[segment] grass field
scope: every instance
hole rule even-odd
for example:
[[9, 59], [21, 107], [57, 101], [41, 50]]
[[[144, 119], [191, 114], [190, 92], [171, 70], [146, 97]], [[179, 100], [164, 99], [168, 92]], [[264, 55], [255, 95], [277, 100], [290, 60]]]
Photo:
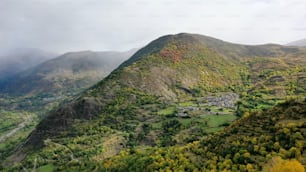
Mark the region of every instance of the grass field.
[[170, 106], [165, 109], [163, 109], [157, 112], [158, 116], [159, 115], [165, 116], [174, 114], [176, 110], [176, 107], [174, 106]]
[[37, 169], [37, 172], [53, 172], [55, 169], [54, 165], [50, 164], [49, 164], [42, 166]]
[[224, 114], [220, 115], [202, 115], [201, 118], [206, 119], [208, 122], [208, 127], [212, 128], [217, 127], [218, 127], [223, 124], [227, 123], [231, 123], [233, 121], [237, 118], [235, 115], [229, 114]]

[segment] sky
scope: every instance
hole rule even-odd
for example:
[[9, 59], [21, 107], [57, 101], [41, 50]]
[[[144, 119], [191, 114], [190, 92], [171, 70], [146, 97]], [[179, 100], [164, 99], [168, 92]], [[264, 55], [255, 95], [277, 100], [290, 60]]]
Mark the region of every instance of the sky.
[[144, 46], [151, 41], [163, 35], [185, 32], [202, 34], [231, 42], [249, 44], [277, 43], [282, 44], [301, 39], [306, 38], [306, 0], [197, 0], [0, 0], [0, 55], [11, 52], [19, 48], [35, 48], [57, 53], [72, 51], [88, 50], [101, 51], [112, 50], [123, 51]]

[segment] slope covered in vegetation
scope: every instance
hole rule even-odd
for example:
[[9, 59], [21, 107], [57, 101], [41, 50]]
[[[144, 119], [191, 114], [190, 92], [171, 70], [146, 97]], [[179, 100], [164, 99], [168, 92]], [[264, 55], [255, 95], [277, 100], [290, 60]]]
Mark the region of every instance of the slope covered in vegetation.
[[[88, 51], [68, 53], [28, 69], [22, 72], [0, 80], [0, 122], [1, 129], [0, 134], [0, 162], [5, 159], [26, 140], [28, 136], [42, 118], [44, 118], [49, 111], [63, 102], [63, 100], [68, 100], [86, 89], [103, 78], [108, 74], [122, 62], [133, 54], [135, 50], [125, 52], [96, 52]], [[29, 59], [29, 63], [35, 64], [40, 63], [38, 55]]]
[[[258, 111], [265, 111], [291, 97], [302, 97], [305, 93], [305, 49], [286, 47], [275, 45], [248, 46], [229, 43], [205, 36], [189, 34], [166, 35], [154, 41], [139, 51], [103, 80], [69, 103], [51, 112], [38, 126], [29, 138], [26, 144], [9, 159], [6, 164], [19, 159], [25, 159], [14, 169], [23, 168], [27, 169], [51, 167], [58, 171], [86, 169], [90, 171], [101, 169], [117, 170], [130, 168], [131, 172], [136, 169], [172, 168], [173, 163], [187, 169], [225, 169], [221, 164], [222, 160], [231, 159], [237, 153], [235, 161], [231, 160], [225, 168], [234, 170], [247, 168], [262, 169], [262, 163], [269, 159], [266, 154], [258, 154], [259, 161], [250, 161], [252, 150], [237, 143], [237, 147], [225, 147], [231, 144], [234, 138], [239, 139], [244, 134], [232, 132], [240, 125], [252, 123], [243, 120], [250, 119], [249, 114]], [[263, 130], [253, 131], [258, 123], [253, 126], [244, 126], [253, 130], [245, 133], [262, 135]], [[244, 117], [220, 134], [212, 134], [223, 129], [242, 116]], [[280, 106], [267, 113], [272, 115], [274, 110], [283, 108]], [[245, 153], [249, 157], [245, 159], [239, 157]], [[140, 162], [137, 166], [130, 164], [134, 161]], [[227, 141], [225, 136], [233, 139]], [[266, 138], [255, 138], [262, 139], [265, 144]], [[304, 107], [304, 103], [295, 106], [300, 106]], [[205, 154], [211, 149], [211, 154]], [[304, 121], [298, 117], [297, 121]], [[300, 114], [305, 112], [296, 111]], [[245, 142], [249, 141], [247, 136]]]
[[305, 152], [306, 143], [305, 139], [306, 135], [306, 103], [290, 100], [271, 109], [259, 112], [253, 113], [240, 119], [227, 128], [223, 131], [207, 137], [201, 140], [182, 146], [178, 146], [163, 148], [145, 148], [139, 147], [138, 149], [121, 152], [119, 155], [109, 159], [100, 164], [100, 170], [115, 171], [148, 171], [152, 170], [193, 171], [210, 171], [208, 170], [221, 171], [225, 170], [234, 171], [260, 171], [269, 167], [268, 161], [275, 157], [280, 157], [284, 159], [292, 159], [296, 160], [296, 164], [288, 165], [291, 170], [299, 167], [300, 171], [304, 169], [301, 163], [306, 165], [306, 150]]

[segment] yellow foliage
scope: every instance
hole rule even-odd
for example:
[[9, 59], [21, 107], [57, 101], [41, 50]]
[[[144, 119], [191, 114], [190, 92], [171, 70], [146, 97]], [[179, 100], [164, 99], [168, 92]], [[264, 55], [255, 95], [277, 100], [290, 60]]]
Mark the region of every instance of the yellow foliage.
[[256, 145], [257, 143], [257, 138], [255, 137], [251, 140], [253, 145]]
[[284, 128], [283, 131], [284, 134], [289, 134], [290, 133], [290, 129], [286, 128]]
[[243, 156], [246, 158], [250, 158], [251, 154], [248, 152], [246, 152], [246, 154], [245, 152]]
[[280, 157], [274, 157], [263, 167], [264, 172], [305, 172], [305, 168], [303, 166], [299, 161], [295, 160], [284, 160]]
[[259, 146], [258, 145], [254, 145], [254, 149], [253, 147], [254, 151], [255, 152], [259, 152]]
[[251, 172], [255, 171], [251, 163], [250, 165], [249, 162], [246, 167], [248, 172]]
[[280, 145], [279, 142], [275, 142], [274, 144], [274, 148], [275, 150], [279, 150], [280, 149]]
[[250, 113], [248, 112], [244, 112], [243, 117], [245, 117], [246, 118], [250, 116]]

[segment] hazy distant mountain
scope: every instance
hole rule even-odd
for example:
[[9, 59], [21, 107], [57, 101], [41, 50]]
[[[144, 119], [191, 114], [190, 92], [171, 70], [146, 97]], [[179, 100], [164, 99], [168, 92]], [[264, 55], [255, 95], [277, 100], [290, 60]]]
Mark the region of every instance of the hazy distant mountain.
[[5, 55], [0, 55], [0, 79], [6, 78], [25, 70], [37, 65], [45, 61], [55, 57], [58, 56], [54, 53], [47, 52], [37, 49], [32, 49], [26, 48], [28, 49], [23, 48], [25, 49], [16, 49], [10, 53], [9, 53]]
[[[68, 53], [42, 63], [36, 66], [21, 72], [6, 79], [0, 80], [0, 143], [5, 146], [0, 147], [0, 162], [15, 149], [17, 145], [20, 145], [21, 141], [26, 138], [30, 132], [38, 122], [38, 118], [43, 118], [48, 111], [59, 104], [74, 98], [78, 94], [102, 79], [107, 75], [121, 63], [132, 55], [137, 49], [125, 52], [99, 52], [85, 51]], [[0, 164], [0, 171], [3, 171]]]
[[306, 38], [304, 39], [303, 39], [291, 42], [285, 45], [290, 46], [306, 46]]
[[137, 50], [131, 50], [126, 52], [100, 52], [86, 51], [66, 53], [56, 58], [52, 59], [20, 73], [12, 77], [1, 85], [0, 86], [0, 92], [12, 95], [31, 95], [40, 94], [40, 93], [49, 95], [66, 94], [75, 94], [102, 79], [107, 75], [121, 63], [132, 55]]

